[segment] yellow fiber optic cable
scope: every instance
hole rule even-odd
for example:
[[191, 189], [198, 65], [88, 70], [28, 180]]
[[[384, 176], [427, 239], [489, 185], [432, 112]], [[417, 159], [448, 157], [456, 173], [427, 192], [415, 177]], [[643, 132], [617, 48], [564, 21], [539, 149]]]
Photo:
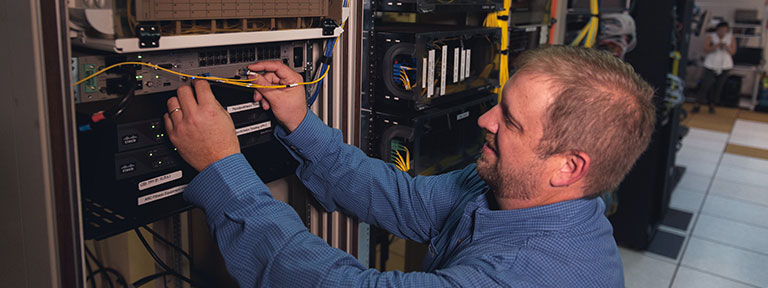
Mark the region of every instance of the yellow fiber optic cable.
[[[487, 15], [484, 21], [484, 27], [494, 27], [501, 28], [501, 51], [507, 51], [509, 43], [509, 24], [508, 20], [502, 20], [501, 18], [509, 19], [509, 12], [512, 0], [504, 0], [503, 6], [503, 10], [491, 13]], [[496, 88], [493, 92], [497, 93], [500, 101], [501, 99], [502, 88], [506, 83], [509, 77], [508, 58], [508, 53], [499, 53], [498, 58], [499, 56], [499, 82], [500, 88]]]
[[119, 66], [128, 65], [140, 65], [149, 67], [176, 75], [193, 79], [199, 79], [215, 81], [228, 84], [250, 88], [263, 88], [272, 89], [293, 87], [301, 85], [313, 85], [326, 77], [329, 69], [327, 69], [321, 77], [315, 80], [308, 82], [304, 82], [282, 85], [270, 85], [266, 86], [249, 83], [254, 79], [232, 79], [217, 77], [201, 76], [197, 76], [181, 73], [152, 64], [141, 62], [121, 62], [107, 67], [98, 71], [97, 72], [74, 83], [73, 86], [79, 85], [86, 81], [95, 77], [100, 74]]

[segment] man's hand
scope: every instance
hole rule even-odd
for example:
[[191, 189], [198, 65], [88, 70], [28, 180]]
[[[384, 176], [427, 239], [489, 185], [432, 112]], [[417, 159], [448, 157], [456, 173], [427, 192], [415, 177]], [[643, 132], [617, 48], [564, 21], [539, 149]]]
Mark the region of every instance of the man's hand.
[[[304, 87], [300, 86], [295, 86], [297, 87], [272, 89], [268, 88], [259, 88], [254, 93], [254, 101], [261, 101], [261, 106], [266, 110], [272, 109], [273, 113], [277, 119], [289, 132], [293, 132], [301, 123], [306, 115], [307, 111], [307, 105]], [[250, 71], [266, 71], [263, 75], [257, 76], [252, 83], [263, 86], [278, 85], [284, 85], [298, 83], [303, 81], [301, 76], [290, 68], [279, 61], [265, 61], [247, 66]]]
[[214, 97], [209, 85], [206, 81], [198, 80], [193, 83], [195, 91], [189, 86], [183, 86], [177, 89], [177, 97], [171, 97], [167, 102], [168, 113], [164, 114], [165, 127], [171, 141], [177, 148], [180, 154], [188, 164], [200, 172], [211, 164], [230, 155], [241, 152], [239, 143], [232, 120], [227, 112]]

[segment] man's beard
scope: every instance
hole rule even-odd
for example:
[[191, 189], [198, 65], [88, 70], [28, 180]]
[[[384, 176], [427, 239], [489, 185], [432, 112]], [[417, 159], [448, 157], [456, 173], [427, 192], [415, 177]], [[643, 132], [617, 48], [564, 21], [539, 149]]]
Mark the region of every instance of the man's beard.
[[502, 171], [498, 164], [498, 155], [493, 159], [488, 159], [484, 154], [477, 161], [477, 168], [478, 174], [493, 190], [496, 197], [504, 199], [529, 200], [536, 196], [537, 179], [536, 174], [540, 169], [536, 163], [528, 163], [528, 165], [522, 165], [508, 168]]

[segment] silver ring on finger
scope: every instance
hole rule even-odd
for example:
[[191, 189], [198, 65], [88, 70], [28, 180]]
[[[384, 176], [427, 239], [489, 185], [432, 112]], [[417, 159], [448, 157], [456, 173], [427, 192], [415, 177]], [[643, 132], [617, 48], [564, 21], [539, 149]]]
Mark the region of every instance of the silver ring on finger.
[[174, 112], [181, 111], [181, 109], [182, 108], [178, 107], [174, 109], [170, 111], [169, 111], [168, 115], [171, 116]]

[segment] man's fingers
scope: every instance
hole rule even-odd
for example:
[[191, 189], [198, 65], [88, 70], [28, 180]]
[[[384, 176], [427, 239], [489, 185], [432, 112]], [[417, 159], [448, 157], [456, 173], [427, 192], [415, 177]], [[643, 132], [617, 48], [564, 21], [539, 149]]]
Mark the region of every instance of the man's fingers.
[[208, 82], [203, 80], [197, 80], [193, 82], [197, 98], [197, 102], [201, 105], [218, 105], [217, 99], [216, 100]]
[[[275, 90], [271, 88], [257, 88], [255, 93], [257, 93], [262, 96], [261, 97], [262, 101], [267, 100], [271, 97], [275, 97], [271, 90]], [[268, 80], [264, 77], [257, 77], [253, 82], [254, 84], [264, 86], [270, 86], [275, 85]]]
[[177, 123], [179, 123], [183, 118], [183, 114], [181, 110], [182, 110], [179, 100], [177, 97], [172, 97], [168, 99], [167, 103], [168, 113], [165, 115], [168, 115], [170, 119]]
[[254, 89], [254, 97], [253, 95], [254, 102], [257, 102], [262, 101], [263, 97], [261, 93], [260, 93], [258, 89]]
[[248, 66], [248, 69], [252, 71], [260, 71], [273, 72], [281, 79], [290, 83], [301, 82], [301, 76], [290, 68], [280, 61], [274, 60], [269, 61], [262, 61]]
[[[191, 87], [185, 85], [177, 88], [178, 103], [180, 104], [180, 108], [187, 111], [187, 112], [194, 113], [196, 110], [197, 103], [195, 99], [193, 91]], [[169, 107], [169, 113], [174, 107]], [[170, 115], [172, 119], [175, 120], [174, 115]], [[176, 97], [171, 97], [174, 98]]]
[[280, 79], [274, 72], [268, 72], [262, 75], [262, 77], [268, 81], [274, 84], [287, 84], [289, 83], [284, 83], [284, 79]]
[[265, 99], [261, 101], [261, 105], [264, 110], [269, 110], [270, 108], [270, 104], [268, 100]]

